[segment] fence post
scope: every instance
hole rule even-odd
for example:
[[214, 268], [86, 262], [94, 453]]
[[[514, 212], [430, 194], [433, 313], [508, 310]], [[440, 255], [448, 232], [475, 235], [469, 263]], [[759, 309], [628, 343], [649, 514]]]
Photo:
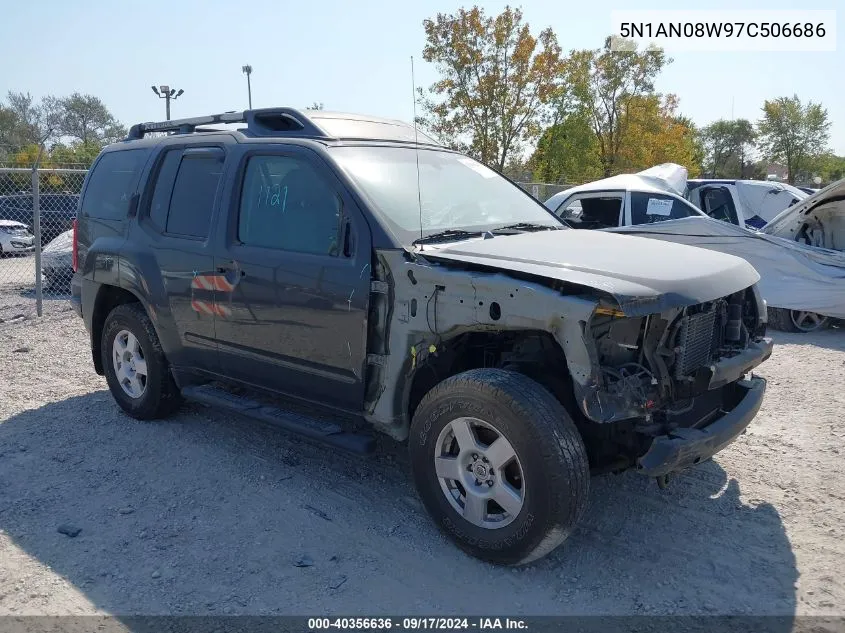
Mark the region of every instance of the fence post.
[[41, 247], [40, 206], [40, 197], [39, 166], [43, 145], [42, 145], [32, 171], [33, 224], [33, 228], [35, 244], [35, 278], [36, 310], [38, 318], [42, 316], [43, 300], [42, 275], [41, 256], [42, 256]]

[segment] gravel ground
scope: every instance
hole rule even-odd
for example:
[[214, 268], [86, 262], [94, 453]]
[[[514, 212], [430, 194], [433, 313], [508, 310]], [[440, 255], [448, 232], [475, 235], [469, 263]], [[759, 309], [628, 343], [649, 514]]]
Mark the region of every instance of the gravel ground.
[[[5, 323], [35, 316], [36, 312], [35, 289], [35, 255], [14, 255], [12, 256], [0, 256], [0, 326]], [[68, 311], [66, 288], [62, 289], [58, 287], [47, 287], [45, 282], [42, 308], [43, 314], [54, 314]]]
[[91, 366], [87, 334], [74, 314], [56, 313], [41, 319], [0, 323], [0, 614], [358, 614], [395, 613], [456, 614], [840, 614], [845, 603], [845, 583], [839, 567], [845, 555], [845, 471], [842, 467], [845, 333], [835, 329], [811, 335], [774, 334], [778, 346], [759, 372], [770, 380], [763, 409], [748, 432], [716, 458], [677, 477], [666, 491], [636, 473], [593, 478], [589, 513], [575, 534], [550, 556], [522, 570], [497, 568], [464, 555], [441, 536], [417, 500], [401, 450], [386, 450], [371, 458], [348, 457], [251, 422], [194, 405], [167, 422], [139, 423], [121, 414]]

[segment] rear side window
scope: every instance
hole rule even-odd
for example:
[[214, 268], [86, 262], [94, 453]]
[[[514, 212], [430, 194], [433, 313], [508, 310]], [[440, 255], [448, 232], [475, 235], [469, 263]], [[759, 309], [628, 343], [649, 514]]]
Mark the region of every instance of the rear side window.
[[222, 175], [225, 156], [223, 150], [217, 147], [196, 147], [187, 149], [169, 149], [160, 161], [146, 216], [159, 230], [171, 235], [202, 239], [208, 237], [215, 200]]
[[173, 186], [181, 160], [182, 154], [181, 150], [171, 150], [166, 152], [159, 168], [149, 210], [149, 218], [160, 230], [164, 230], [167, 223], [167, 218]]
[[698, 215], [689, 203], [665, 195], [639, 192], [631, 192], [631, 225], [638, 225], [683, 218], [693, 215]]
[[126, 219], [131, 197], [135, 192], [135, 187], [147, 153], [146, 150], [136, 149], [110, 152], [102, 156], [94, 168], [86, 188], [82, 211], [90, 217], [113, 220]]

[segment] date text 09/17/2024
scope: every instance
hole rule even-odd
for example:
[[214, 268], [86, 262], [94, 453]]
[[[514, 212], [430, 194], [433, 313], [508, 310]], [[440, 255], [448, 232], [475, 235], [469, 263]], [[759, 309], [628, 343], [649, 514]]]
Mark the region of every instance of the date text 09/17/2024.
[[430, 630], [525, 630], [529, 627], [523, 619], [495, 617], [477, 617], [473, 618], [461, 617], [385, 617], [321, 618], [308, 618], [308, 631], [331, 630], [395, 630], [399, 631]]

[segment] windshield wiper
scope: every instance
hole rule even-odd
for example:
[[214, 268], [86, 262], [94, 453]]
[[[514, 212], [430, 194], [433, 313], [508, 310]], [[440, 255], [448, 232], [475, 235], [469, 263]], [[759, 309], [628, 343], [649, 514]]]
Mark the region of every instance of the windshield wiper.
[[448, 229], [443, 231], [434, 233], [417, 239], [412, 242], [412, 245], [437, 242], [442, 241], [450, 241], [472, 237], [477, 237], [482, 235], [481, 231], [469, 231], [458, 229]]
[[511, 230], [520, 231], [528, 231], [551, 230], [558, 230], [563, 227], [551, 225], [526, 222], [521, 222], [492, 229], [492, 232]]

